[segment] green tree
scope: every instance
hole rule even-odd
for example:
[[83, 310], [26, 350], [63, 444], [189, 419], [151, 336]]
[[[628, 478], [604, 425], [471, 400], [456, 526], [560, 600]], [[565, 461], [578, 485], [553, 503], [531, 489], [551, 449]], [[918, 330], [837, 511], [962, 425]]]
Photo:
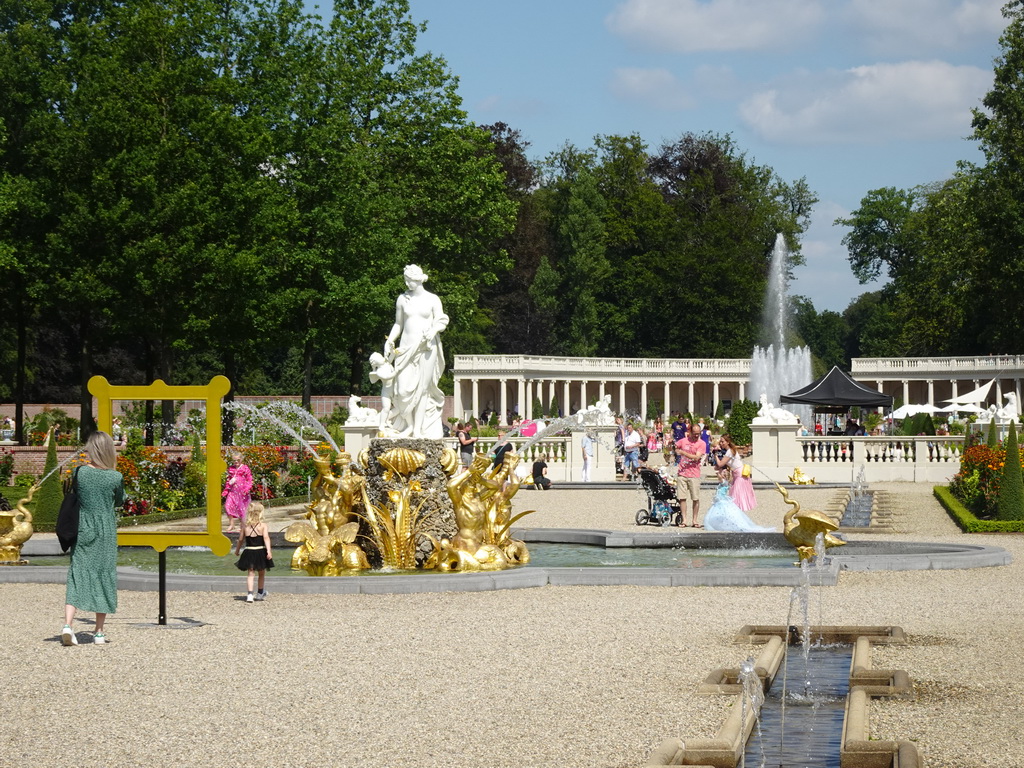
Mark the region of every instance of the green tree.
[[730, 435], [736, 445], [750, 445], [752, 441], [752, 433], [750, 427], [753, 418], [757, 416], [760, 407], [758, 403], [745, 399], [734, 402], [729, 416], [725, 421], [725, 432]]
[[558, 227], [557, 250], [552, 261], [543, 257], [531, 288], [531, 294], [537, 307], [548, 319], [550, 336], [547, 344], [554, 353], [576, 356], [592, 356], [598, 353], [605, 309], [598, 299], [610, 272], [605, 253], [605, 236], [602, 215], [604, 203], [591, 170], [582, 170], [566, 186], [566, 212]]
[[995, 449], [999, 447], [999, 436], [995, 418], [990, 420], [987, 435], [987, 446], [990, 448]]
[[972, 334], [1002, 352], [1019, 353], [1024, 347], [1024, 322], [1017, 310], [1019, 288], [1024, 282], [1024, 171], [1024, 4], [1009, 1], [1002, 10], [1008, 22], [999, 40], [1001, 53], [995, 60], [993, 87], [982, 100], [983, 108], [973, 110], [973, 138], [977, 140], [985, 157], [985, 165], [978, 171], [979, 183], [973, 187], [972, 209], [977, 215], [980, 238], [986, 249], [979, 253], [977, 295], [985, 296], [985, 308], [976, 317]]
[[1024, 520], [1024, 480], [1022, 476], [1019, 450], [1015, 422], [1011, 420], [1007, 438], [1005, 442], [1005, 457], [1001, 475], [997, 505], [996, 518], [1002, 520]]
[[57, 515], [64, 497], [60, 474], [57, 470], [58, 464], [56, 439], [51, 429], [48, 435], [48, 441], [46, 457], [39, 491], [36, 497], [36, 516], [43, 520], [56, 520]]

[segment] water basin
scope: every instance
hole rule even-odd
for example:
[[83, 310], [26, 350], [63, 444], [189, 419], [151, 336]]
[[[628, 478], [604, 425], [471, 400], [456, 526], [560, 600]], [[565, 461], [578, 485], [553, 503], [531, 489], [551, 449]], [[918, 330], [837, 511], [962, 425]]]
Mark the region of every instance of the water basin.
[[[741, 568], [771, 568], [792, 566], [794, 557], [791, 553], [768, 549], [694, 549], [678, 547], [643, 548], [604, 547], [561, 543], [534, 542], [529, 544], [531, 562], [524, 568], [553, 567], [583, 568], [600, 567], [625, 568], [697, 568], [710, 569]], [[217, 576], [244, 575], [234, 565], [237, 559], [234, 553], [220, 558], [204, 547], [174, 547], [167, 550], [167, 573]], [[158, 554], [149, 547], [119, 547], [118, 565], [150, 572], [158, 571]], [[294, 571], [289, 567], [292, 549], [281, 551], [270, 574], [273, 578], [286, 577], [311, 578], [303, 571]], [[67, 557], [31, 557], [31, 566], [67, 566]], [[356, 572], [350, 575], [379, 576], [413, 573], [409, 571], [384, 570]]]

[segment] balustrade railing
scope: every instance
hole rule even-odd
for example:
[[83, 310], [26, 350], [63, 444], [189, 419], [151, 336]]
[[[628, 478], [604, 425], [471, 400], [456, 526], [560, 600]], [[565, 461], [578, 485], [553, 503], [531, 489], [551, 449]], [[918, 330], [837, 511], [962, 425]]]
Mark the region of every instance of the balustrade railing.
[[875, 463], [884, 462], [926, 465], [940, 463], [959, 463], [965, 439], [961, 436], [886, 436], [882, 437], [810, 436], [797, 438], [804, 463]]
[[[509, 440], [515, 447], [516, 452], [521, 456], [520, 467], [532, 468], [532, 464], [542, 456], [546, 456], [547, 463], [552, 464], [570, 462], [570, 438], [566, 436], [554, 436], [543, 438], [524, 448], [526, 444], [530, 442], [530, 438], [510, 438]], [[477, 453], [492, 453], [498, 442], [497, 438], [480, 438], [474, 447]], [[457, 439], [453, 438], [445, 438], [446, 444], [458, 453], [459, 447]]]

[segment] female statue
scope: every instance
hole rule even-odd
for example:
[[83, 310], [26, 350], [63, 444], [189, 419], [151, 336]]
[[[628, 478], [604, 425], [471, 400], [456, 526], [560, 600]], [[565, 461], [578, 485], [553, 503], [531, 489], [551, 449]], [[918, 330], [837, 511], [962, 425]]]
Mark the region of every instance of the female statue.
[[396, 301], [396, 319], [385, 344], [384, 357], [394, 368], [394, 378], [391, 383], [391, 411], [386, 421], [395, 436], [432, 439], [442, 439], [441, 416], [445, 397], [437, 385], [445, 367], [440, 334], [448, 325], [449, 319], [444, 313], [440, 299], [422, 286], [429, 277], [416, 265], [408, 265], [403, 272], [407, 289]]

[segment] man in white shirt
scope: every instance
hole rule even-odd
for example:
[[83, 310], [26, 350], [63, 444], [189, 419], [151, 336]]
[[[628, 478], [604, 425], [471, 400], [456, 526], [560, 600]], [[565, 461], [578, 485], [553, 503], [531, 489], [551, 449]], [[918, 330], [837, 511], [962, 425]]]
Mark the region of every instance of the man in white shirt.
[[624, 480], [630, 480], [636, 474], [639, 460], [639, 449], [642, 442], [642, 439], [631, 421], [627, 427], [623, 444], [624, 452]]

